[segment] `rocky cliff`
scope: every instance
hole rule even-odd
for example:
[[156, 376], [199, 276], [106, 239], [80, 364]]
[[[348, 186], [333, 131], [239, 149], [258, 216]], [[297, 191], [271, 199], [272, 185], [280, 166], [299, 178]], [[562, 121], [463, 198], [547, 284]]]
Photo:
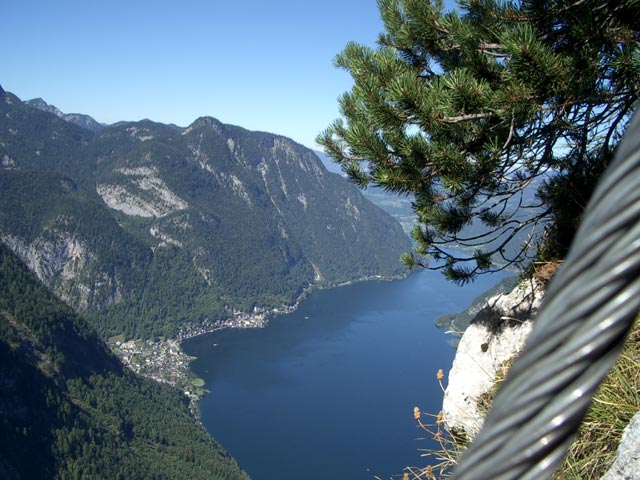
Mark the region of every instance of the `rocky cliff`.
[[49, 113], [51, 113], [69, 122], [77, 125], [83, 128], [96, 132], [104, 129], [107, 125], [98, 122], [93, 118], [87, 115], [81, 114], [65, 114], [56, 107], [47, 103], [41, 98], [37, 98], [26, 101], [25, 103], [33, 107]]
[[611, 467], [602, 478], [602, 480], [631, 480], [640, 478], [640, 411], [633, 418], [627, 427], [625, 427], [620, 444], [617, 450], [617, 454], [616, 459]]
[[443, 419], [448, 428], [465, 434], [472, 438], [481, 428], [485, 412], [482, 411], [482, 397], [491, 390], [497, 378], [508, 364], [522, 349], [532, 326], [531, 319], [539, 308], [543, 294], [541, 282], [534, 280], [519, 283], [510, 292], [499, 294], [488, 299], [483, 307], [476, 315], [460, 340], [451, 370], [448, 376], [448, 382], [443, 401]]
[[[511, 291], [492, 296], [485, 303], [478, 313], [477, 302], [473, 305], [476, 314], [460, 340], [451, 370], [448, 376], [448, 382], [443, 401], [443, 420], [449, 430], [473, 439], [481, 428], [496, 382], [504, 378], [512, 360], [522, 352], [532, 327], [533, 319], [540, 306], [544, 292], [544, 282], [533, 280], [519, 283]], [[616, 453], [615, 462], [602, 478], [606, 480], [626, 480], [640, 477], [640, 413], [637, 413], [626, 427]], [[602, 446], [603, 453], [607, 447]]]

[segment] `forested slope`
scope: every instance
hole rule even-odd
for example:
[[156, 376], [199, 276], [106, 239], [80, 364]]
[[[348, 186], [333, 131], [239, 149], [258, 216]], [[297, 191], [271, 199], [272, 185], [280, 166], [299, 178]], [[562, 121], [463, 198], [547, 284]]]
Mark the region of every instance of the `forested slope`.
[[122, 367], [116, 358], [108, 352], [93, 329], [70, 308], [53, 296], [5, 245], [0, 244], [0, 384], [2, 388], [0, 399], [0, 477], [4, 479], [53, 478], [131, 479], [135, 478], [248, 479], [221, 447], [190, 417], [186, 398], [175, 389], [137, 376]]

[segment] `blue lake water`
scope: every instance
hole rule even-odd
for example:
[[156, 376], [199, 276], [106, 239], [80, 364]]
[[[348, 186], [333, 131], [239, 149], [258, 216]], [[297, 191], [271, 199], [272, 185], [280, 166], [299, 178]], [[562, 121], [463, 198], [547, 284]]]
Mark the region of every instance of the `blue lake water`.
[[191, 368], [205, 380], [209, 393], [200, 403], [203, 424], [255, 480], [298, 479], [312, 480], [343, 479], [355, 480], [401, 478], [404, 467], [425, 465], [419, 450], [432, 446], [413, 420], [413, 407], [436, 414], [441, 408], [442, 392], [436, 380], [438, 368], [448, 372], [455, 352], [450, 343], [453, 338], [434, 326], [434, 321], [440, 314], [464, 310], [473, 299], [501, 279], [505, 275], [482, 276], [473, 284], [461, 288], [447, 282], [440, 273], [426, 271], [395, 282], [371, 281], [312, 293], [294, 313], [275, 317], [265, 329], [225, 330], [189, 340], [183, 345], [187, 353], [197, 357]]

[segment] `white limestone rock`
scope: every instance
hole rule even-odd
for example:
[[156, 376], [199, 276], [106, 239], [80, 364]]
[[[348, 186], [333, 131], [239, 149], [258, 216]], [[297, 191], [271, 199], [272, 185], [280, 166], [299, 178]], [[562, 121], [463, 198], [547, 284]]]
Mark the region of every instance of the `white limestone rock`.
[[107, 184], [100, 184], [96, 186], [97, 193], [101, 196], [107, 206], [131, 216], [150, 217], [159, 218], [189, 207], [188, 203], [171, 191], [161, 178], [155, 175], [155, 170], [143, 167], [134, 169], [124, 169], [119, 171], [132, 179], [128, 183], [111, 185]]
[[[44, 284], [51, 288], [61, 299], [73, 307], [82, 311], [87, 309], [91, 296], [98, 291], [106, 293], [104, 297], [107, 303], [116, 303], [122, 300], [122, 296], [117, 278], [112, 278], [104, 272], [95, 272], [96, 257], [84, 241], [80, 240], [67, 232], [52, 229], [48, 231], [46, 236], [37, 237], [31, 243], [15, 236], [1, 236], [0, 239], [16, 253]], [[64, 219], [60, 218], [57, 222], [64, 223]]]
[[489, 299], [486, 306], [476, 316], [461, 338], [449, 376], [443, 402], [443, 419], [448, 428], [463, 432], [470, 438], [474, 437], [482, 426], [484, 415], [479, 408], [479, 401], [482, 395], [491, 389], [498, 374], [505, 364], [520, 353], [532, 328], [532, 319], [541, 304], [543, 286], [534, 280], [518, 284], [510, 293], [498, 295]]
[[617, 458], [612, 466], [602, 478], [602, 480], [625, 480], [640, 479], [640, 411], [632, 419], [628, 426], [624, 430], [622, 438], [617, 451]]

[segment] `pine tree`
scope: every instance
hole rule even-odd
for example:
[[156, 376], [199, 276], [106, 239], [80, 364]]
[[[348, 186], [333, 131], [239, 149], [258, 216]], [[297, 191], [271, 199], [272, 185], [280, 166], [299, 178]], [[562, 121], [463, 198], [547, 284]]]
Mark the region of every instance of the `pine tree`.
[[414, 195], [418, 223], [414, 229], [415, 251], [402, 257], [406, 264], [441, 269], [450, 280], [463, 284], [479, 273], [493, 271], [523, 262], [535, 241], [542, 258], [560, 258], [565, 254], [588, 198], [625, 129], [640, 92], [640, 0], [462, 0], [457, 10], [444, 13], [442, 0], [378, 0], [385, 29], [374, 48], [350, 42], [336, 58], [336, 65], [350, 72], [355, 85], [339, 99], [341, 117], [317, 137], [327, 152], [362, 187], [372, 184], [400, 194]]

